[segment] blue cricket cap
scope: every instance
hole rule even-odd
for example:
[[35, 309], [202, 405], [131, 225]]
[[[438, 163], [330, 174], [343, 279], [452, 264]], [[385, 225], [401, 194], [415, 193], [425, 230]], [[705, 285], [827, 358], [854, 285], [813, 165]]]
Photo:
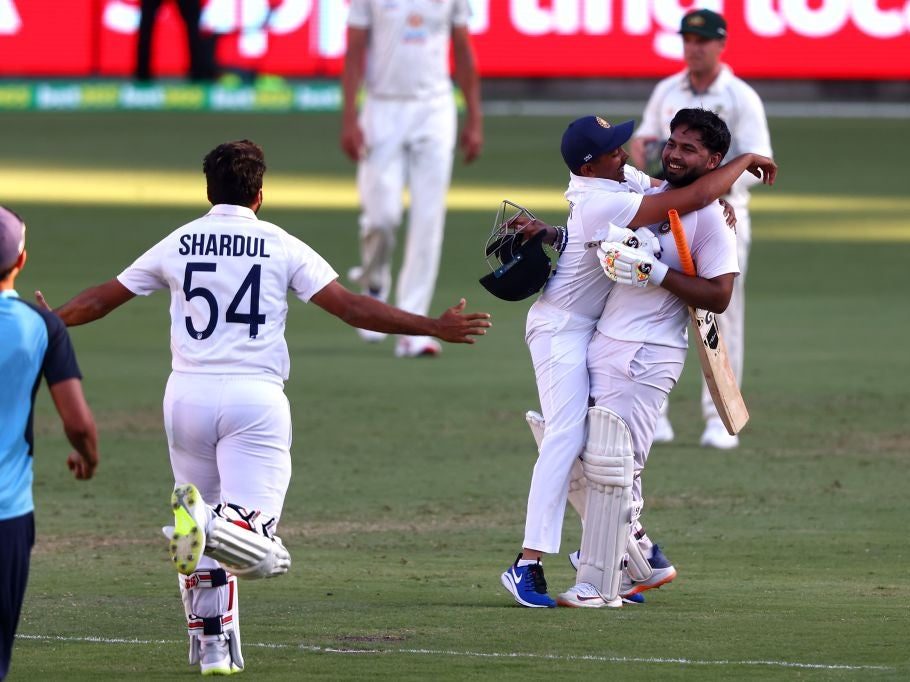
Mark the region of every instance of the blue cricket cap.
[[577, 119], [570, 123], [563, 135], [561, 146], [561, 150], [563, 158], [570, 171], [576, 174], [582, 165], [603, 154], [614, 150], [620, 147], [630, 139], [634, 128], [634, 121], [630, 120], [614, 126], [601, 117], [592, 115]]

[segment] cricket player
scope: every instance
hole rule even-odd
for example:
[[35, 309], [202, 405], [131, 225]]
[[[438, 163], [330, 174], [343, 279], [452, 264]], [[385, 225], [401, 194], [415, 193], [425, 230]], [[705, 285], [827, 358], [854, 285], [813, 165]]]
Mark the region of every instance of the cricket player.
[[115, 278], [82, 292], [57, 310], [68, 326], [96, 320], [131, 299], [162, 289], [170, 289], [172, 369], [164, 395], [164, 423], [175, 482], [171, 552], [178, 572], [190, 639], [190, 664], [199, 663], [203, 675], [226, 674], [243, 669], [239, 632], [236, 577], [266, 577], [287, 572], [291, 557], [275, 534], [291, 473], [291, 412], [282, 387], [289, 376], [289, 355], [284, 335], [288, 292], [305, 302], [310, 301], [350, 325], [388, 333], [430, 335], [449, 342], [471, 343], [491, 325], [486, 313], [463, 313], [464, 299], [436, 319], [401, 311], [373, 298], [353, 293], [338, 283], [336, 271], [311, 248], [276, 225], [257, 219], [263, 199], [262, 180], [266, 168], [262, 150], [254, 142], [244, 140], [219, 144], [203, 160], [211, 211], [170, 233]]
[[[721, 62], [727, 39], [727, 24], [721, 15], [707, 8], [686, 13], [682, 20], [680, 30], [686, 69], [657, 83], [647, 104], [640, 124], [633, 134], [630, 146], [631, 163], [643, 169], [649, 166], [647, 150], [653, 150], [651, 157], [660, 162], [660, 150], [669, 133], [669, 122], [681, 108], [701, 107], [713, 111], [726, 122], [732, 137], [730, 155], [751, 151], [767, 156], [772, 156], [769, 129], [762, 101], [753, 88], [733, 74], [729, 66]], [[736, 215], [737, 250], [740, 273], [734, 282], [734, 291], [729, 305], [723, 314], [716, 317], [734, 373], [741, 385], [744, 358], [745, 308], [745, 283], [751, 239], [751, 222], [749, 210], [750, 188], [759, 181], [747, 173], [741, 177], [724, 197], [732, 206]], [[700, 440], [702, 446], [729, 450], [738, 446], [738, 436], [729, 434], [718, 416], [706, 384], [702, 381], [702, 410], [706, 425]], [[655, 434], [655, 442], [670, 442], [674, 436], [666, 405]]]
[[[645, 532], [639, 519], [643, 505], [641, 475], [646, 463], [660, 409], [681, 374], [687, 350], [688, 305], [720, 313], [728, 305], [738, 271], [735, 234], [726, 224], [721, 207], [715, 203], [681, 217], [699, 276], [685, 276], [667, 219], [649, 227], [660, 242], [659, 259], [647, 250], [616, 243], [602, 244], [599, 251], [605, 272], [616, 285], [608, 298], [587, 352], [593, 406], [589, 411], [589, 429], [583, 457], [588, 485], [580, 561], [575, 585], [557, 597], [560, 604], [578, 607], [618, 607], [622, 597], [662, 585], [676, 577], [676, 570]], [[666, 184], [658, 190], [663, 196], [714, 174], [730, 145], [729, 129], [715, 113], [701, 109], [683, 109], [674, 116], [662, 159]]]
[[[532, 358], [545, 427], [529, 491], [523, 549], [512, 566], [501, 575], [501, 582], [519, 604], [529, 607], [554, 607], [556, 603], [547, 593], [541, 560], [544, 553], [558, 553], [571, 472], [584, 446], [589, 390], [587, 347], [613, 284], [603, 274], [593, 243], [627, 237], [630, 229], [659, 222], [671, 207], [688, 213], [716, 201], [745, 170], [774, 169], [773, 161], [754, 154], [743, 155], [689, 186], [672, 191], [643, 196], [644, 190], [658, 183], [626, 164], [628, 157], [622, 146], [632, 134], [633, 120], [614, 126], [599, 116], [586, 116], [571, 122], [562, 137], [561, 152], [571, 175], [566, 197], [569, 202], [568, 242], [559, 258], [557, 270], [529, 311], [525, 336]], [[554, 244], [560, 231], [535, 219], [525, 230], [526, 240], [541, 230], [547, 230], [547, 241]], [[636, 238], [646, 247], [653, 242], [644, 232]]]
[[[341, 80], [343, 97], [341, 146], [346, 155], [358, 164], [357, 181], [362, 210], [359, 221], [361, 265], [350, 270], [349, 277], [363, 292], [385, 302], [392, 287], [391, 263], [403, 210], [403, 191], [406, 183], [411, 197], [402, 265], [397, 277], [395, 305], [407, 311], [425, 315], [431, 304], [441, 256], [446, 208], [446, 195], [450, 183], [457, 128], [457, 114], [449, 68], [450, 43], [454, 59], [454, 77], [464, 97], [466, 117], [460, 141], [466, 163], [474, 160], [481, 150], [483, 139], [479, 81], [467, 26], [470, 13], [468, 0], [351, 0], [348, 22], [347, 49]], [[429, 337], [398, 337], [394, 355], [402, 358], [439, 355], [441, 347]], [[381, 342], [386, 334], [363, 329], [358, 332], [366, 342]], [[358, 115], [357, 100], [360, 85], [365, 82], [365, 97]]]
[[0, 681], [9, 673], [13, 645], [28, 578], [31, 552], [35, 538], [34, 503], [32, 490], [34, 444], [33, 417], [34, 405], [41, 378], [45, 379], [68, 440], [74, 449], [66, 463], [78, 481], [93, 478], [99, 459], [96, 425], [82, 390], [81, 375], [66, 327], [57, 316], [19, 298], [15, 288], [15, 281], [28, 259], [25, 247], [26, 226], [18, 214], [0, 205], [0, 338], [0, 374], [3, 378], [3, 388], [0, 392]]

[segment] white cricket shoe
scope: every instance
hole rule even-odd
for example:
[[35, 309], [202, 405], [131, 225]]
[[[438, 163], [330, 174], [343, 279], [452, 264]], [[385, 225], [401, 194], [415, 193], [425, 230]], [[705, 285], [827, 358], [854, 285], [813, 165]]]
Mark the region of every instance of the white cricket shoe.
[[232, 665], [232, 661], [230, 653], [230, 645], [226, 639], [220, 639], [212, 635], [212, 640], [205, 636], [200, 643], [200, 659], [201, 675], [206, 676], [217, 676], [230, 675], [234, 672], [240, 672], [239, 668], [235, 669]]
[[569, 588], [566, 592], [562, 593], [557, 596], [557, 604], [561, 606], [583, 608], [621, 608], [623, 602], [620, 597], [609, 601], [601, 594], [593, 584], [587, 583], [578, 583]]
[[440, 344], [429, 337], [421, 336], [400, 336], [395, 349], [395, 357], [400, 358], [433, 357], [440, 355], [442, 352], [442, 348]]
[[739, 439], [737, 435], [732, 435], [727, 432], [726, 428], [719, 419], [711, 419], [708, 422], [700, 440], [701, 447], [709, 447], [724, 450], [734, 449], [738, 447], [739, 443]]
[[170, 552], [176, 570], [181, 574], [188, 575], [194, 572], [206, 546], [206, 536], [211, 513], [195, 486], [191, 484], [176, 485], [172, 494], [171, 503], [175, 521], [171, 535]]
[[666, 415], [660, 415], [653, 434], [653, 443], [671, 443], [674, 439], [674, 433], [672, 425], [670, 421]]

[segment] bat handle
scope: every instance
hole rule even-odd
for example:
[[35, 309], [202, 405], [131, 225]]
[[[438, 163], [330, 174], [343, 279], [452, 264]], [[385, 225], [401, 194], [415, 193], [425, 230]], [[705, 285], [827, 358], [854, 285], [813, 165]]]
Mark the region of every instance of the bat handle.
[[696, 276], [696, 268], [688, 245], [686, 239], [684, 228], [678, 213], [675, 209], [671, 209], [668, 213], [671, 231], [675, 242], [683, 271], [687, 275]]

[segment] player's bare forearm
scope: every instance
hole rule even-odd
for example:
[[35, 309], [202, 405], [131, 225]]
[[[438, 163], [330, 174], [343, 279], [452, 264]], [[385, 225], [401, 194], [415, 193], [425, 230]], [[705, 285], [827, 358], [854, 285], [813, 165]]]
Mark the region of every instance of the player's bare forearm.
[[[64, 321], [67, 326], [75, 326], [88, 323], [99, 319], [135, 296], [115, 278], [104, 283], [85, 290], [61, 306], [52, 310]], [[42, 296], [38, 299], [43, 305], [47, 305]]]
[[357, 97], [365, 71], [365, 56], [368, 37], [368, 33], [365, 29], [349, 28], [348, 33], [348, 45], [341, 77], [341, 86], [343, 99], [342, 112], [342, 127], [340, 143], [343, 151], [352, 161], [357, 161], [362, 157], [364, 145], [363, 134], [358, 123]]
[[728, 305], [732, 296], [735, 275], [731, 273], [708, 279], [695, 276], [690, 276], [670, 268], [666, 274], [660, 286], [674, 294], [689, 306], [695, 308], [708, 310], [717, 314], [724, 312]]
[[464, 154], [465, 161], [469, 163], [479, 155], [483, 145], [483, 119], [480, 90], [480, 80], [469, 35], [466, 27], [456, 27], [452, 33], [454, 71], [453, 76], [462, 93], [465, 102], [466, 118], [460, 138], [460, 145]]
[[53, 401], [62, 421], [65, 435], [75, 451], [69, 455], [67, 462], [69, 468], [77, 479], [86, 480], [93, 476], [99, 461], [97, 430], [93, 416], [84, 397], [80, 379], [74, 378], [55, 383], [49, 387]]
[[365, 295], [355, 294], [336, 282], [332, 282], [311, 298], [312, 302], [351, 326], [385, 333], [432, 336], [451, 343], [474, 343], [473, 336], [482, 336], [491, 325], [489, 313], [464, 313], [465, 303], [464, 299], [437, 318], [432, 318], [407, 312]]

